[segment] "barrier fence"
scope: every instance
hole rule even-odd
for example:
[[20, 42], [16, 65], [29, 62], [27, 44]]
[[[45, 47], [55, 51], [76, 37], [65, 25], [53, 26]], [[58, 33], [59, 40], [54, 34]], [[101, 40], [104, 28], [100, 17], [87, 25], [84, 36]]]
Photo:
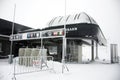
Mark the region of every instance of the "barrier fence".
[[47, 57], [40, 56], [42, 57], [34, 56], [20, 56], [22, 57], [15, 58], [14, 61], [14, 71], [13, 75], [14, 75], [12, 79], [12, 80], [16, 80], [16, 75], [18, 75], [28, 73], [36, 72], [50, 70], [54, 70], [53, 57], [51, 56], [45, 56]]

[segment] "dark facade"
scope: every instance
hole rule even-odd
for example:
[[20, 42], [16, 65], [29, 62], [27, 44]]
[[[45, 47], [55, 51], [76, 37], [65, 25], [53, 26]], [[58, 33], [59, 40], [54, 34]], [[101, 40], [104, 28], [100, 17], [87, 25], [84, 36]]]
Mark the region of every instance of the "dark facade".
[[[11, 21], [3, 20], [5, 19], [0, 19], [0, 58], [7, 58], [10, 53], [10, 43], [11, 45], [9, 38], [10, 40], [10, 36], [12, 32], [12, 25], [13, 23]], [[14, 34], [19, 32], [20, 31], [28, 29], [32, 29], [29, 27], [25, 26], [15, 23], [14, 22], [14, 28], [15, 26], [14, 30]], [[13, 54], [15, 54], [14, 50], [13, 49]], [[13, 44], [13, 46], [14, 46], [14, 45]]]
[[10, 44], [9, 37], [6, 37], [0, 36], [0, 58], [4, 58], [9, 57], [7, 55], [9, 54], [10, 50]]
[[[98, 44], [104, 46], [106, 45], [106, 40], [99, 26], [92, 17], [89, 16], [85, 13], [82, 13], [78, 14], [65, 17], [57, 17], [52, 19], [48, 24], [48, 26], [42, 29], [32, 29], [28, 27], [17, 24], [15, 24], [14, 34], [18, 34], [13, 37], [14, 38], [19, 37], [19, 39], [21, 35], [23, 39], [23, 37], [22, 33], [26, 33], [27, 34], [27, 38], [26, 38], [23, 40], [17, 40], [13, 41], [13, 52], [14, 56], [18, 56], [18, 52], [19, 48], [27, 47], [32, 48], [41, 47], [41, 38], [37, 38], [33, 34], [30, 33], [36, 33], [36, 32], [40, 34], [40, 31], [45, 31], [44, 36], [47, 37], [48, 37], [53, 34], [54, 31], [55, 33], [55, 29], [63, 29], [65, 26], [66, 30], [66, 47], [67, 45], [66, 50], [65, 59], [68, 61], [75, 61], [81, 63], [82, 59], [82, 45], [86, 45], [91, 46], [91, 59], [93, 62], [94, 58], [94, 54], [96, 53], [96, 58], [98, 58]], [[53, 38], [45, 38], [43, 39], [43, 43], [44, 47], [48, 50], [47, 55], [49, 56], [53, 56], [54, 58], [54, 60], [61, 61], [62, 57], [63, 43], [63, 38], [61, 37], [59, 37]], [[12, 26], [12, 23], [7, 21], [6, 24], [8, 25], [3, 24], [4, 20], [1, 20], [1, 21], [0, 25], [3, 26], [0, 28], [4, 30], [3, 31], [7, 30], [7, 34], [6, 32], [2, 32], [0, 33], [4, 35], [8, 35], [10, 36], [12, 28], [8, 26]], [[4, 47], [11, 46], [9, 40], [6, 40], [8, 44], [8, 45], [2, 47]], [[32, 35], [32, 38], [28, 40], [28, 33], [30, 37]], [[6, 53], [1, 53], [7, 55], [9, 51], [9, 47], [8, 50]], [[52, 33], [48, 30], [53, 30], [53, 32]], [[3, 42], [2, 41], [0, 41], [5, 44], [5, 39]], [[7, 27], [3, 27], [4, 25]], [[66, 20], [66, 24], [65, 22]], [[5, 52], [4, 50], [3, 52]], [[95, 51], [96, 49], [96, 52]]]

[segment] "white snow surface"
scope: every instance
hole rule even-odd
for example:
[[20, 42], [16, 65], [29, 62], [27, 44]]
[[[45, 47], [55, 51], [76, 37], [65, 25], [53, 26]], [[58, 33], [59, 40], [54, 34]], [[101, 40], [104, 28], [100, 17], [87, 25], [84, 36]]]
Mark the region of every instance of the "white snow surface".
[[[77, 64], [69, 63], [71, 64], [66, 64], [69, 69], [69, 72], [64, 69], [64, 73], [62, 75], [62, 64], [58, 62], [54, 62], [54, 71], [41, 71], [37, 72], [29, 73], [24, 74], [16, 75], [16, 80], [120, 80], [120, 64], [103, 64], [96, 62], [95, 62], [88, 64]], [[13, 74], [13, 64], [9, 64], [8, 61], [9, 60], [4, 59], [0, 59], [0, 80], [12, 80]]]

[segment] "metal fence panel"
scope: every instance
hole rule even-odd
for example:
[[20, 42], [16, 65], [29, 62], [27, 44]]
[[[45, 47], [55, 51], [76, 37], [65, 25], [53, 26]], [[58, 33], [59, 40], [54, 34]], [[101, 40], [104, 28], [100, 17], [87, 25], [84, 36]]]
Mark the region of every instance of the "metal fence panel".
[[43, 56], [45, 57], [41, 56], [42, 57], [36, 56], [21, 56], [19, 57], [14, 59], [14, 75], [13, 80], [16, 80], [16, 77], [14, 76], [27, 73], [37, 72], [41, 71], [54, 70], [53, 57], [51, 56]]

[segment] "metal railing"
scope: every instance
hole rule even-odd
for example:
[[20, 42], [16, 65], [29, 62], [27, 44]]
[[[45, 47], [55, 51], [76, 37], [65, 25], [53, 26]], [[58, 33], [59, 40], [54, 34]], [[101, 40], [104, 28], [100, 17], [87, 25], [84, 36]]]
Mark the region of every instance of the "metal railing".
[[54, 70], [53, 57], [51, 56], [45, 56], [47, 57], [40, 56], [42, 57], [36, 56], [21, 56], [23, 57], [18, 57], [14, 59], [14, 71], [12, 80], [16, 80], [16, 75], [18, 75], [28, 73], [37, 72], [41, 71]]

